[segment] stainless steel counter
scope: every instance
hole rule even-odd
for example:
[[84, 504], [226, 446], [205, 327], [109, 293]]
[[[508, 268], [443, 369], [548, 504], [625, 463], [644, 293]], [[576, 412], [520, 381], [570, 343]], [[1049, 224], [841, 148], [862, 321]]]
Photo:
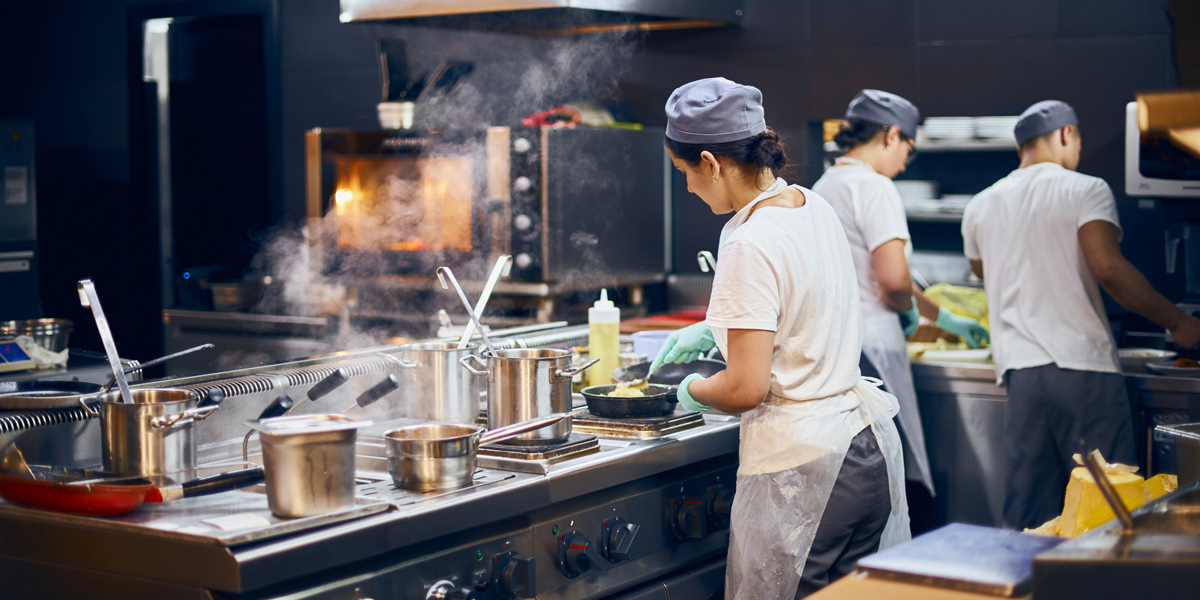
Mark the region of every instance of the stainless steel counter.
[[[1006, 391], [995, 383], [994, 367], [987, 363], [945, 363], [914, 361], [912, 365], [936, 492], [931, 508], [940, 522], [959, 522], [995, 526], [1002, 525], [1004, 450]], [[1150, 474], [1173, 470], [1171, 440], [1154, 435], [1155, 424], [1200, 421], [1200, 378], [1167, 377], [1148, 373], [1131, 373], [1126, 376], [1143, 472]]]
[[[115, 520], [67, 516], [0, 503], [0, 581], [5, 581], [3, 598], [65, 597], [85, 591], [95, 597], [150, 598], [425, 598], [431, 585], [443, 580], [484, 590], [479, 598], [526, 597], [501, 594], [504, 585], [491, 577], [508, 561], [536, 560], [537, 570], [521, 571], [542, 598], [596, 599], [723, 553], [729, 534], [711, 508], [719, 490], [734, 487], [739, 420], [721, 415], [705, 415], [702, 426], [648, 439], [599, 438], [599, 452], [550, 465], [540, 474], [481, 467], [474, 486], [460, 490], [425, 494], [397, 490], [390, 480], [379, 432], [401, 422], [383, 400], [363, 412], [377, 424], [359, 435], [356, 490], [363, 512], [320, 523], [281, 523], [266, 512], [262, 488], [176, 501]], [[353, 404], [353, 397], [382, 378], [379, 348], [202, 376], [145, 382], [141, 386], [221, 387], [228, 396], [215, 416], [196, 425], [202, 463], [228, 461], [239, 454], [244, 421], [281, 392], [300, 398], [323, 374], [338, 366], [349, 369], [350, 382], [316, 402], [302, 404], [302, 412], [340, 411]], [[608, 523], [616, 516], [641, 526], [640, 540], [626, 560], [607, 555], [593, 569], [571, 576], [564, 565], [559, 530], [587, 537], [606, 554]], [[686, 506], [700, 506], [699, 521], [682, 515]], [[95, 429], [96, 419], [72, 424]], [[381, 502], [387, 507], [371, 515]]]

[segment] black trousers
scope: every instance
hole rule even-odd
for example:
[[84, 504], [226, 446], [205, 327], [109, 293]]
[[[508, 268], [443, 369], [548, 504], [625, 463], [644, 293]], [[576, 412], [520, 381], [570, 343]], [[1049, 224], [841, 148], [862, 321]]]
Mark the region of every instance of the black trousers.
[[1136, 464], [1131, 411], [1123, 376], [1119, 374], [1061, 369], [1052, 364], [1030, 368], [1011, 370], [1006, 373], [1007, 401], [1005, 417], [1005, 497], [1003, 515], [1006, 526], [1019, 529], [1037, 527], [1062, 513], [1065, 489], [1072, 470], [1076, 465], [1073, 459], [1076, 441], [1083, 440], [1088, 451], [1097, 447], [1109, 462]]
[[878, 550], [883, 530], [890, 515], [891, 499], [887, 467], [872, 429], [868, 426], [854, 437], [840, 469], [803, 570], [796, 598], [804, 598], [852, 571], [857, 560]]

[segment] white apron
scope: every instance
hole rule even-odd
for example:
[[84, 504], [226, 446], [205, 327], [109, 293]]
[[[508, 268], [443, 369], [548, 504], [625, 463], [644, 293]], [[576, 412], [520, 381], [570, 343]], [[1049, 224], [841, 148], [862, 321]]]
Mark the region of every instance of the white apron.
[[906, 441], [907, 455], [905, 465], [911, 468], [906, 472], [916, 480], [924, 483], [931, 495], [935, 494], [911, 368], [906, 349], [906, 341], [898, 319], [894, 313], [870, 318], [864, 318], [862, 326], [863, 337], [862, 351], [878, 371], [888, 391], [895, 396], [899, 404], [898, 418]]
[[800, 401], [769, 397], [763, 404], [741, 416], [740, 461], [733, 507], [726, 584], [726, 599], [746, 600], [787, 599], [794, 597], [819, 524], [852, 438], [869, 422], [887, 465], [892, 511], [883, 533], [880, 549], [911, 539], [907, 502], [903, 486], [903, 455], [899, 436], [892, 418], [899, 410], [894, 396], [877, 388], [878, 380], [863, 378], [846, 393], [819, 399]]

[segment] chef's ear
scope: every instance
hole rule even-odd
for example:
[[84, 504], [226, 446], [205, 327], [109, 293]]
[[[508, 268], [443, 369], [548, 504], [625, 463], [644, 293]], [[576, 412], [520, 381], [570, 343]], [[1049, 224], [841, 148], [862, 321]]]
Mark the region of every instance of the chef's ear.
[[710, 175], [715, 178], [719, 176], [720, 168], [720, 163], [714, 154], [707, 150], [703, 150], [700, 155], [700, 162], [707, 171], [706, 175]]
[[899, 144], [901, 140], [901, 132], [899, 126], [893, 125], [887, 128], [884, 133], [885, 148], [888, 148], [895, 144]]

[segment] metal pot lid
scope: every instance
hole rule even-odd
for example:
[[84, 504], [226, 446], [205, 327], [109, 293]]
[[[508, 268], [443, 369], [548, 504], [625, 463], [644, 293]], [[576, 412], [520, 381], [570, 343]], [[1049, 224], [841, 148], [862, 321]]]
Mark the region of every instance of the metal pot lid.
[[339, 414], [313, 414], [309, 415], [296, 415], [244, 421], [246, 425], [262, 433], [273, 435], [291, 435], [308, 434], [339, 431], [362, 428], [373, 424], [371, 420], [358, 419]]

